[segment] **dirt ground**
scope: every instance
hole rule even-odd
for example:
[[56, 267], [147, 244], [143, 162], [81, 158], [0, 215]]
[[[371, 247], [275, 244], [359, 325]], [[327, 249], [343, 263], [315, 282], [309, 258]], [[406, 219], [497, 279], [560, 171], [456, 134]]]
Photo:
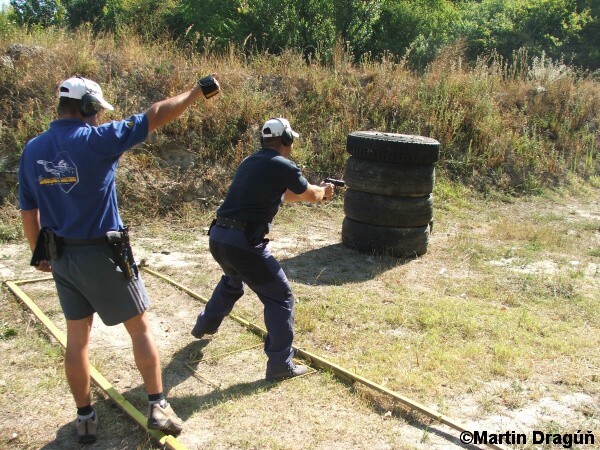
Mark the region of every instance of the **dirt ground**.
[[[178, 439], [188, 449], [212, 448], [421, 449], [474, 448], [460, 443], [457, 431], [399, 407], [359, 386], [347, 383], [321, 371], [280, 383], [268, 383], [263, 379], [266, 360], [260, 339], [233, 320], [226, 320], [216, 336], [195, 341], [189, 333], [202, 302], [146, 272], [143, 277], [153, 302], [150, 316], [162, 359], [165, 389], [173, 406], [185, 423], [185, 429]], [[0, 325], [4, 334], [0, 346], [3, 362], [0, 373], [0, 448], [33, 448], [54, 449], [77, 448], [73, 426], [74, 408], [62, 370], [62, 354], [34, 318], [3, 285], [0, 306]], [[419, 401], [474, 430], [527, 432], [551, 424], [555, 432], [593, 432], [596, 444], [578, 448], [600, 448], [600, 364], [595, 353], [581, 370], [593, 377], [580, 385], [556, 383], [550, 371], [539, 370], [523, 385], [539, 393], [533, 401], [510, 406], [484, 407], [486, 399], [512, 387], [508, 381], [485, 381], [462, 393], [447, 388], [447, 397]], [[269, 247], [282, 263], [295, 289], [343, 277], [359, 286], [367, 281], [360, 267], [374, 263], [372, 256], [359, 254], [341, 246], [339, 233], [343, 212], [339, 206], [332, 206], [321, 220], [309, 209], [286, 216]], [[167, 275], [207, 298], [221, 273], [208, 252], [208, 241], [202, 229], [167, 234], [162, 224], [144, 224], [134, 230], [134, 250], [149, 268]], [[96, 318], [92, 336], [92, 363], [132, 404], [145, 413], [146, 399], [139, 375], [134, 366], [129, 340], [122, 327], [106, 327]], [[97, 390], [93, 391], [101, 422], [98, 442], [87, 447], [101, 449], [152, 448], [148, 436]], [[497, 203], [490, 205], [508, 215], [529, 215], [534, 208], [563, 217], [563, 221], [592, 220], [599, 224], [590, 246], [600, 248], [600, 205], [598, 197], [574, 205], [573, 200]], [[376, 260], [377, 270], [389, 275], [400, 269], [404, 279], [417, 279], [424, 273], [442, 275], [450, 266], [442, 257], [443, 249], [454, 233], [452, 224], [444, 224], [445, 212], [430, 239], [430, 251], [423, 257], [398, 267], [394, 261]], [[34, 279], [41, 275], [28, 267], [24, 242], [4, 244], [0, 247], [0, 280]], [[23, 285], [23, 289], [62, 330], [65, 326], [51, 280]], [[544, 260], [521, 264], [509, 257], [490, 262], [490, 266], [537, 272], [560, 270], [560, 262]], [[252, 294], [245, 294], [244, 318], [263, 327], [261, 308]], [[583, 261], [590, 288], [598, 295], [600, 283], [600, 271], [597, 257]], [[311, 348], [336, 363], [334, 352]], [[518, 446], [518, 448], [563, 448], [558, 445]], [[350, 367], [360, 374], [360, 367]]]

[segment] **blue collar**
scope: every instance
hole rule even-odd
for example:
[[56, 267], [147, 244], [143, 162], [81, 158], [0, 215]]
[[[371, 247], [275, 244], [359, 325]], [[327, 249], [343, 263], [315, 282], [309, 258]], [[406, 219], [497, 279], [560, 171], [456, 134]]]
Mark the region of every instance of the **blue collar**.
[[78, 119], [64, 118], [66, 119], [59, 119], [55, 120], [50, 123], [50, 128], [66, 127], [71, 126], [77, 125], [78, 126], [90, 126], [83, 121], [84, 120]]

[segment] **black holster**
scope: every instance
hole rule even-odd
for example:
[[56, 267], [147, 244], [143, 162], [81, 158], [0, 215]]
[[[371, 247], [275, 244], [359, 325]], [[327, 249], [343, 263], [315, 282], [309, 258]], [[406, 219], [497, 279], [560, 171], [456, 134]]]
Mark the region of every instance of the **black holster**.
[[267, 243], [269, 239], [265, 239], [265, 237], [269, 232], [269, 224], [256, 222], [248, 222], [245, 228], [245, 235], [248, 242], [251, 246], [255, 246], [266, 241]]
[[61, 258], [63, 243], [62, 238], [57, 236], [49, 230], [45, 228], [41, 228], [39, 233], [37, 239], [30, 263], [33, 266], [38, 266], [41, 261], [48, 261]]
[[212, 228], [216, 225], [217, 220], [215, 219], [213, 219], [208, 229], [207, 234], [209, 237], [211, 232]]
[[135, 274], [136, 279], [139, 275], [138, 267], [135, 262], [129, 238], [128, 229], [129, 228], [125, 227], [120, 231], [110, 231], [106, 233], [106, 240], [111, 247], [113, 253], [115, 266], [120, 268], [126, 279], [131, 280]]

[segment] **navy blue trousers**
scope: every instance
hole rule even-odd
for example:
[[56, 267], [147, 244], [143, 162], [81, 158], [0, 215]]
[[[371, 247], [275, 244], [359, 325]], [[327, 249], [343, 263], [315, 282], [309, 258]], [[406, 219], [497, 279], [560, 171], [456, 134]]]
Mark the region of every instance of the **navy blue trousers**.
[[264, 350], [268, 358], [267, 371], [276, 370], [292, 366], [293, 348], [294, 300], [289, 282], [282, 268], [267, 248], [266, 242], [253, 247], [248, 243], [243, 231], [213, 225], [210, 233], [209, 244], [211, 254], [223, 270], [224, 274], [215, 289], [204, 310], [198, 317], [198, 322], [206, 332], [213, 332], [217, 330], [225, 316], [229, 315], [237, 300], [244, 294], [244, 284], [248, 285], [257, 295], [264, 306], [264, 320], [267, 331]]

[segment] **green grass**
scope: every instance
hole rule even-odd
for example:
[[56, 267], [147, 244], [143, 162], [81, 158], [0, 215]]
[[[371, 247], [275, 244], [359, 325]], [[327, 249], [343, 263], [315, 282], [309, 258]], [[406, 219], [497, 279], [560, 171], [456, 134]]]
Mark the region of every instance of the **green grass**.
[[19, 335], [18, 334], [18, 330], [16, 328], [3, 324], [5, 325], [0, 326], [0, 339], [2, 340], [6, 340], [14, 338]]
[[[464, 191], [460, 185], [449, 182], [442, 187], [445, 203], [427, 253], [419, 259], [403, 260], [359, 254], [339, 246], [339, 228], [344, 213], [340, 201], [324, 206], [286, 205], [277, 217], [271, 249], [286, 267], [296, 299], [295, 344], [377, 383], [453, 416], [461, 417], [453, 402], [466, 395], [479, 417], [516, 411], [546, 398], [575, 392], [598, 395], [597, 359], [600, 346], [600, 305], [597, 300], [597, 274], [591, 273], [598, 256], [589, 255], [590, 239], [598, 232], [582, 207], [597, 202], [597, 197], [579, 189], [575, 197], [548, 191], [543, 196], [505, 199]], [[162, 351], [167, 377], [183, 370], [171, 387], [179, 407], [188, 412], [188, 420], [205, 420], [211, 430], [231, 426], [231, 420], [251, 408], [254, 420], [266, 420], [272, 402], [308, 397], [343, 408], [350, 404], [408, 420], [398, 405], [354, 385], [346, 385], [325, 373], [272, 389], [259, 385], [234, 385], [219, 391], [194, 378], [180, 362], [191, 356], [208, 360], [198, 365], [199, 373], [211, 380], [262, 376], [264, 357], [260, 349], [223, 357], [230, 350], [243, 350], [259, 340], [229, 320], [207, 346], [192, 347], [187, 330], [201, 306], [184, 294], [146, 275], [156, 309], [151, 312], [159, 325], [184, 334], [174, 351]], [[208, 299], [221, 274], [206, 247], [206, 237], [193, 234], [206, 224], [213, 211], [191, 209], [166, 221], [147, 221], [133, 230], [138, 244], [153, 255], [167, 248], [192, 264], [184, 268], [163, 266], [160, 270]], [[50, 350], [43, 341], [40, 352], [49, 370], [38, 375], [30, 393], [22, 384], [24, 394], [59, 389], [61, 351]], [[263, 327], [262, 305], [249, 289], [232, 313]], [[94, 352], [94, 364], [107, 374], [124, 371], [136, 373], [132, 361], [115, 361], [103, 354]], [[317, 446], [326, 442], [336, 418], [306, 425], [325, 430], [312, 433], [309, 441]], [[40, 347], [22, 336], [21, 328], [8, 324], [20, 333], [0, 342], [23, 349]], [[231, 445], [246, 445], [250, 435], [245, 431], [224, 438]], [[35, 299], [50, 299], [50, 284], [35, 288]], [[126, 393], [134, 404], [144, 406], [141, 388]], [[260, 444], [271, 448], [286, 440], [282, 435], [263, 439]], [[45, 311], [56, 312], [55, 302], [44, 304]], [[21, 359], [16, 370], [27, 370], [26, 358]], [[596, 408], [587, 405], [588, 414], [596, 414]], [[423, 440], [434, 438], [424, 431]]]
[[[376, 381], [383, 381], [392, 388], [423, 398], [431, 396], [441, 384], [471, 385], [494, 380], [515, 380], [525, 383], [543, 367], [553, 367], [565, 382], [577, 383], [569, 374], [573, 370], [572, 354], [597, 354], [598, 341], [593, 330], [600, 330], [600, 307], [588, 288], [589, 276], [584, 269], [592, 256], [587, 257], [588, 235], [595, 233], [594, 224], [585, 218], [561, 212], [541, 197], [490, 202], [473, 193], [467, 202], [462, 187], [449, 183], [444, 187], [444, 210], [429, 253], [422, 260], [399, 264], [388, 258], [375, 258], [356, 254], [350, 262], [329, 260], [325, 250], [294, 261], [295, 271], [306, 270], [311, 276], [291, 277], [296, 298], [296, 336], [299, 344]], [[307, 223], [320, 233], [320, 225], [331, 221], [329, 228], [339, 225], [340, 203], [325, 208], [302, 205], [283, 208], [276, 222], [276, 240], [296, 235], [296, 251], [302, 255], [304, 246], [311, 243], [305, 236]], [[245, 299], [235, 306], [239, 315], [261, 324], [261, 308], [256, 301]], [[217, 276], [198, 271], [188, 279], [204, 296], [209, 296]], [[525, 402], [529, 394], [510, 388], [501, 394], [503, 404], [515, 408]], [[171, 235], [173, 242], [188, 245], [185, 241]], [[564, 361], [564, 368], [555, 368], [556, 361]], [[490, 263], [507, 260], [503, 266]], [[567, 229], [577, 230], [574, 234], [565, 233]], [[439, 242], [435, 236], [446, 236]]]
[[6, 243], [11, 241], [15, 241], [21, 238], [23, 234], [18, 224], [8, 224], [0, 223], [0, 243]]
[[[443, 235], [442, 247], [433, 249], [434, 255], [425, 255], [421, 264], [412, 263], [370, 272], [369, 264], [359, 269], [367, 274], [365, 281], [337, 286], [309, 286], [297, 281], [293, 288], [301, 301], [297, 307], [297, 323], [298, 339], [328, 351], [344, 365], [363, 368], [359, 371], [373, 380], [383, 380], [400, 391], [408, 390], [419, 396], [429, 397], [442, 383], [476, 384], [476, 380], [519, 380], [525, 382], [541, 367], [554, 366], [555, 361], [569, 361], [561, 371], [566, 380], [571, 369], [571, 354], [597, 354], [598, 339], [589, 331], [600, 329], [600, 309], [586, 274], [588, 237], [597, 230], [588, 220], [548, 206], [542, 197], [522, 200], [514, 199], [506, 206], [496, 201], [494, 207], [474, 194], [468, 202], [461, 186], [445, 183], [437, 188], [444, 200], [437, 232]], [[526, 394], [510, 390], [503, 394], [503, 403], [514, 409], [526, 401]], [[337, 330], [335, 338], [329, 333], [332, 326]], [[434, 247], [437, 241], [435, 232], [432, 238]], [[505, 260], [503, 265], [490, 264]]]

